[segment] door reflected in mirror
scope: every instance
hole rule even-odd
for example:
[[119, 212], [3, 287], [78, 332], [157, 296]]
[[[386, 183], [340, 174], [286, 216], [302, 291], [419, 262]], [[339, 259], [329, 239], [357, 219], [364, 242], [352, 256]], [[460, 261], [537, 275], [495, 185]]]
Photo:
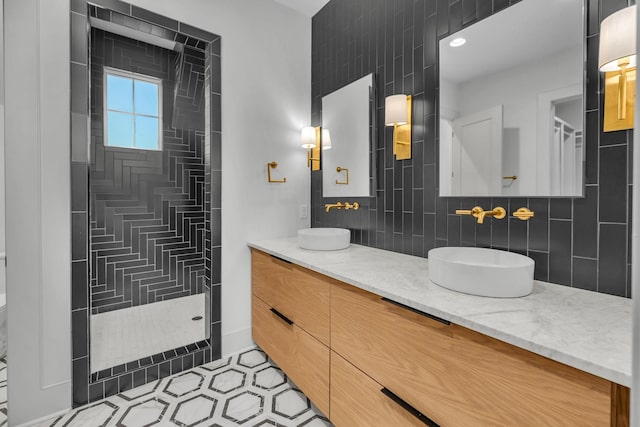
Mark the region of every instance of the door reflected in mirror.
[[331, 148], [326, 150], [325, 136], [323, 132], [322, 166], [323, 184], [323, 197], [368, 197], [372, 195], [373, 171], [371, 165], [375, 163], [371, 146], [373, 126], [372, 114], [374, 110], [373, 105], [373, 75], [370, 74], [322, 97], [322, 123], [323, 131], [328, 131], [330, 136]]
[[583, 138], [584, 114], [584, 0], [525, 0], [439, 41], [439, 92], [440, 196], [552, 196], [579, 197], [583, 195], [585, 152]]

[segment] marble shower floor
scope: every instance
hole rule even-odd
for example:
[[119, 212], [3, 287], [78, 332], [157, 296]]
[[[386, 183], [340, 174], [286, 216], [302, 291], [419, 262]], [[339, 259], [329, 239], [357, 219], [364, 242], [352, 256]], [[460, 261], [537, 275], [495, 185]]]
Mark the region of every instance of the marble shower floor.
[[128, 427], [157, 426], [207, 427], [256, 426], [278, 426], [317, 427], [332, 426], [329, 422], [311, 403], [307, 397], [290, 382], [284, 373], [259, 349], [255, 348], [145, 385], [69, 412], [63, 416], [40, 423], [35, 427], [89, 427], [123, 426]]
[[[185, 345], [206, 339], [204, 315], [205, 307], [205, 293], [195, 295], [92, 315], [90, 320], [91, 334], [91, 371], [95, 372]], [[202, 320], [192, 321], [194, 316], [199, 316]]]

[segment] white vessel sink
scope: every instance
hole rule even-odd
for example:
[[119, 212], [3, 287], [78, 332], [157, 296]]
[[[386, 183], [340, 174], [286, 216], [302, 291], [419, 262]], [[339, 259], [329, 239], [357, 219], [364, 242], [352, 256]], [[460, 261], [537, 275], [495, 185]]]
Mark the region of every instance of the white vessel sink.
[[529, 257], [514, 253], [493, 249], [470, 247], [443, 247], [432, 249], [428, 253], [429, 272], [430, 280], [440, 286], [456, 291], [474, 295], [492, 297], [521, 297], [530, 294], [533, 288], [534, 261]]
[[311, 250], [325, 251], [345, 249], [349, 247], [350, 243], [350, 232], [348, 229], [334, 228], [307, 228], [298, 231], [298, 243], [301, 248]]

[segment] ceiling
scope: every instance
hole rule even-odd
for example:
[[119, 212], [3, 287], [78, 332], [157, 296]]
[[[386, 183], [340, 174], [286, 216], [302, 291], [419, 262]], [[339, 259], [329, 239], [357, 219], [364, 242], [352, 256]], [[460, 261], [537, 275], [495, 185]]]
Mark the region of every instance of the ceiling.
[[309, 17], [313, 17], [329, 0], [274, 0], [277, 2], [289, 8], [297, 11]]

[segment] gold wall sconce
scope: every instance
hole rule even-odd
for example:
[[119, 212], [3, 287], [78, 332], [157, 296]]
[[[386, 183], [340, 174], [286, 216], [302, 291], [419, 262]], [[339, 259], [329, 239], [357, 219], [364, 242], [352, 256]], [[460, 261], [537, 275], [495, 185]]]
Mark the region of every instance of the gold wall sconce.
[[301, 133], [301, 146], [307, 149], [307, 167], [311, 167], [313, 172], [321, 169], [320, 162], [320, 147], [324, 150], [331, 149], [332, 146], [330, 134], [328, 129], [323, 129], [320, 127], [303, 127]]
[[307, 167], [311, 167], [312, 171], [320, 170], [320, 138], [321, 131], [320, 127], [303, 127], [301, 131], [301, 146], [307, 149]]
[[385, 126], [394, 126], [393, 139], [393, 153], [396, 157], [396, 160], [400, 160], [411, 159], [411, 136], [412, 102], [412, 95], [399, 94], [386, 97], [385, 102]]
[[599, 58], [599, 70], [605, 73], [605, 97], [603, 131], [608, 132], [634, 128], [635, 91], [636, 71], [636, 6], [629, 6], [609, 16], [602, 21], [600, 31]]
[[341, 172], [345, 172], [345, 181], [342, 181], [336, 180], [335, 183], [341, 185], [348, 185], [349, 183], [349, 169], [338, 166], [336, 169], [336, 172], [341, 173]]
[[271, 174], [271, 169], [273, 169], [277, 168], [278, 164], [277, 162], [274, 161], [267, 163], [267, 165], [268, 183], [286, 183], [286, 177], [282, 177], [284, 178], [278, 180], [276, 179], [272, 179]]

